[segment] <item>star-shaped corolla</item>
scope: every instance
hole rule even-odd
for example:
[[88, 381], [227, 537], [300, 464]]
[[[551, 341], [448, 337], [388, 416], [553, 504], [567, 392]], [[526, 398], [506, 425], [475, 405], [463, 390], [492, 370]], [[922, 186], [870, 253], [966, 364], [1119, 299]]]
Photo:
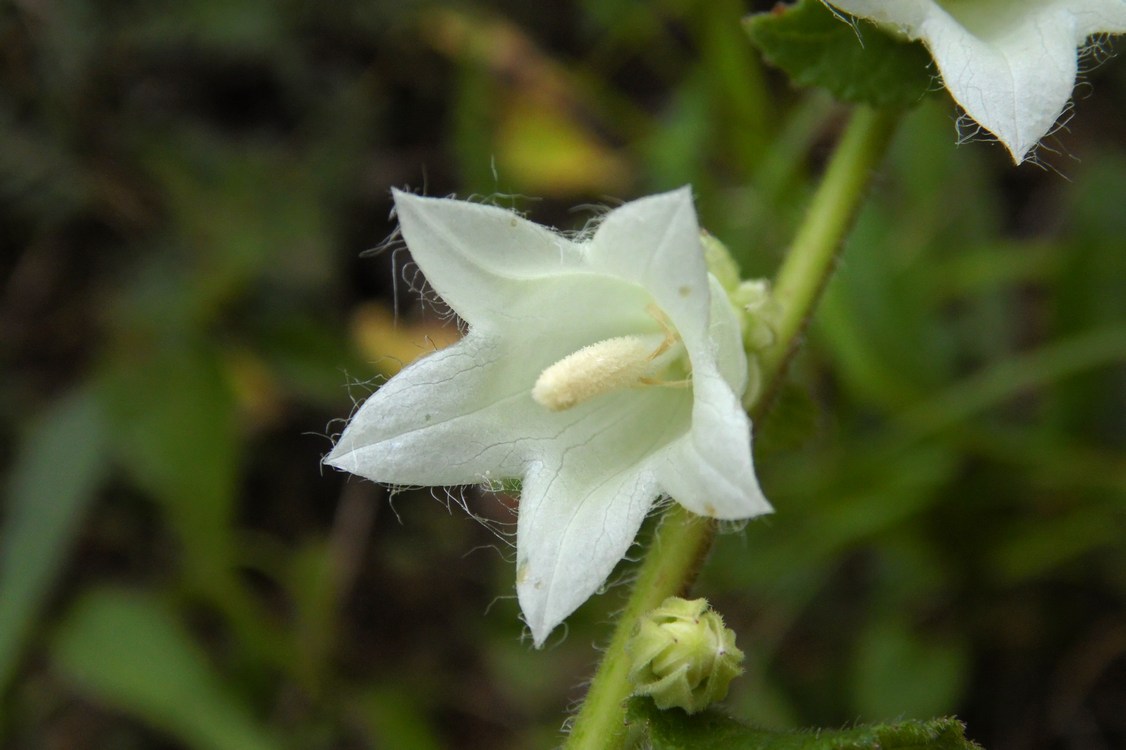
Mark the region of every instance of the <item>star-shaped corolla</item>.
[[668, 495], [694, 513], [721, 519], [744, 519], [771, 511], [753, 472], [750, 421], [739, 403], [747, 372], [738, 315], [706, 267], [690, 190], [683, 189], [634, 201], [609, 212], [584, 240], [572, 240], [499, 207], [393, 192], [402, 235], [431, 286], [470, 329], [460, 342], [415, 361], [363, 403], [325, 462], [378, 482], [430, 486], [470, 484], [507, 478], [523, 479], [517, 522], [517, 594], [536, 645], [608, 579], [658, 496]]
[[1074, 88], [1078, 67], [1078, 51], [1092, 35], [1126, 33], [1126, 0], [823, 0], [843, 12], [899, 28], [907, 37], [920, 40], [928, 47], [947, 89], [966, 113], [1007, 146], [1015, 162], [1021, 163], [1055, 124], [1066, 107]]

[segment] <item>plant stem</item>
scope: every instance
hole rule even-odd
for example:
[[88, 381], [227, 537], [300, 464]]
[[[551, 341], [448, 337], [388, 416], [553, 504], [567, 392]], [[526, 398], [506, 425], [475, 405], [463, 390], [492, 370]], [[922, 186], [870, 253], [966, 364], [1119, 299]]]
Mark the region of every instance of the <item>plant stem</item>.
[[[782, 309], [775, 344], [761, 355], [764, 391], [751, 410], [753, 419], [762, 419], [785, 373], [786, 366], [799, 344], [821, 293], [834, 268], [837, 254], [860, 206], [869, 183], [885, 151], [898, 120], [898, 113], [858, 108], [841, 139], [775, 281], [774, 294]], [[716, 529], [714, 521], [692, 515], [677, 504], [672, 506], [661, 520], [639, 572], [632, 591], [565, 745], [568, 750], [612, 750], [623, 747], [627, 737], [624, 707], [630, 692], [627, 646], [640, 618], [669, 596], [686, 593], [710, 547]]]
[[667, 597], [682, 593], [690, 586], [710, 545], [715, 529], [714, 521], [692, 514], [674, 503], [663, 516], [639, 572], [626, 608], [620, 615], [611, 641], [572, 728], [565, 747], [574, 750], [603, 750], [620, 747], [626, 736], [623, 703], [629, 692], [629, 661], [626, 649], [639, 619], [660, 604]]
[[758, 356], [765, 388], [751, 410], [752, 417], [759, 420], [769, 408], [774, 394], [783, 381], [787, 365], [799, 346], [820, 296], [835, 267], [838, 254], [858, 212], [870, 182], [890, 142], [899, 118], [899, 111], [858, 108], [841, 139], [812, 200], [806, 216], [784, 259], [774, 282], [773, 296], [783, 311], [776, 325], [776, 342]]

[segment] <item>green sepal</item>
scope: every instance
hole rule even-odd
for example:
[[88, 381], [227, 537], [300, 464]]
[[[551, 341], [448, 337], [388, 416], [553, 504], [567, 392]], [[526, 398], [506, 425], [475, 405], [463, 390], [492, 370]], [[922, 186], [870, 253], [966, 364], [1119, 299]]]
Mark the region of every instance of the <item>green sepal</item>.
[[885, 724], [864, 725], [842, 730], [813, 729], [784, 732], [774, 732], [745, 725], [714, 709], [691, 715], [679, 710], [660, 711], [649, 699], [635, 698], [630, 701], [627, 714], [632, 736], [644, 735], [653, 750], [686, 750], [705, 747], [714, 750], [981, 750], [980, 746], [964, 737], [964, 724], [953, 718], [942, 718], [923, 721], [911, 720]]
[[743, 21], [747, 33], [769, 62], [785, 71], [797, 83], [804, 86], [823, 86], [839, 99], [854, 103], [882, 107], [909, 107], [919, 103], [934, 87], [934, 74], [929, 56], [922, 44], [897, 37], [868, 22], [847, 23], [819, 0], [800, 0], [795, 5], [777, 6], [773, 11], [751, 15]]

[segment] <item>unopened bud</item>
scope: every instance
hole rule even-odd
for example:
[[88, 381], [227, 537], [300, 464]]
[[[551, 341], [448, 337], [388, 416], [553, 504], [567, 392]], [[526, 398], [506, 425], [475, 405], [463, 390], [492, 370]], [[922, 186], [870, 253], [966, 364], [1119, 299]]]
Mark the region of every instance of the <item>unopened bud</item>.
[[677, 707], [694, 714], [726, 696], [730, 682], [742, 672], [743, 652], [735, 646], [735, 633], [725, 627], [721, 616], [709, 607], [706, 599], [688, 600], [677, 597], [670, 597], [642, 619], [630, 645], [631, 666], [630, 678], [634, 686], [634, 695], [650, 695], [659, 709]]

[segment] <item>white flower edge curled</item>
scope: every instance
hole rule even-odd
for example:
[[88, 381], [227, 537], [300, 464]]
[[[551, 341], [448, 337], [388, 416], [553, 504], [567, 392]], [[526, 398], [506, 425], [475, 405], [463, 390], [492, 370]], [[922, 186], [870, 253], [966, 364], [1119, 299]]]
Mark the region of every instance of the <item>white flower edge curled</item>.
[[509, 477], [523, 478], [517, 525], [517, 594], [524, 617], [538, 648], [550, 632], [601, 586], [628, 549], [655, 499], [666, 494], [694, 513], [721, 519], [743, 519], [770, 512], [752, 466], [750, 421], [739, 403], [747, 370], [737, 314], [707, 268], [689, 188], [631, 201], [607, 214], [586, 241], [574, 241], [498, 207], [392, 191], [402, 234], [414, 258], [436, 292], [470, 327], [462, 341], [414, 362], [365, 401], [325, 460], [326, 464], [383, 483], [431, 486], [467, 484]]
[[886, 0], [822, 0], [840, 11], [898, 28], [907, 37], [920, 40], [927, 46], [952, 97], [975, 121], [998, 138], [1009, 150], [1016, 164], [1022, 162], [1059, 119], [1071, 97], [1078, 70], [1078, 50], [1092, 35], [1126, 33], [1126, 0]]

